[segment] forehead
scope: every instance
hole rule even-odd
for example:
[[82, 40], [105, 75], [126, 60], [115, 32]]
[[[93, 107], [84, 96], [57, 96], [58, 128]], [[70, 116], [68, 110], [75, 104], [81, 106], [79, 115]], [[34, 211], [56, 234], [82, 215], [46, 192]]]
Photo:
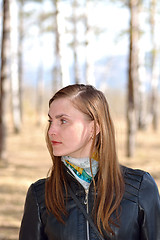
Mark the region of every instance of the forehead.
[[51, 104], [49, 110], [49, 115], [53, 116], [59, 114], [75, 114], [82, 113], [77, 109], [76, 109], [72, 102], [69, 98], [61, 98], [54, 100]]
[[70, 99], [68, 98], [57, 98], [59, 99], [55, 99], [50, 105], [50, 108], [56, 108], [57, 106], [61, 106], [61, 107], [69, 105], [71, 105], [69, 106], [73, 105]]

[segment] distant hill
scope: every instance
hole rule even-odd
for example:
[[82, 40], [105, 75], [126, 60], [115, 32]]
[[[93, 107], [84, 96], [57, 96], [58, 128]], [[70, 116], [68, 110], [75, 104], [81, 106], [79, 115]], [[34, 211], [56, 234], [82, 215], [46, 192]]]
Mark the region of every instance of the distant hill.
[[[116, 56], [110, 56], [104, 57], [100, 59], [95, 62], [95, 69], [96, 87], [102, 89], [108, 88], [117, 89], [125, 91], [127, 87], [128, 71], [128, 56], [126, 55], [118, 55]], [[29, 63], [25, 66], [24, 77], [24, 85], [35, 87], [36, 87], [37, 83], [38, 73], [38, 69], [33, 68]], [[46, 89], [50, 89], [52, 85], [52, 69], [48, 68], [43, 70], [43, 74], [42, 78], [44, 79], [44, 85]], [[81, 83], [85, 83], [85, 64], [81, 66], [80, 65], [80, 69]], [[150, 89], [150, 75], [149, 70], [147, 70], [146, 77], [146, 89]], [[69, 69], [69, 75], [71, 80], [71, 84], [74, 83], [73, 65], [71, 65]]]
[[[107, 87], [114, 88], [120, 88], [122, 89], [126, 87], [127, 75], [127, 56], [112, 56], [108, 57], [104, 57], [100, 59], [95, 62], [95, 70], [96, 86], [99, 87], [103, 85], [106, 85]], [[24, 77], [24, 85], [28, 85], [31, 86], [36, 87], [37, 80], [38, 76], [38, 69], [33, 68], [29, 63], [25, 66]], [[47, 88], [47, 86], [51, 86], [52, 76], [52, 69], [44, 69], [42, 78], [43, 77], [45, 80], [45, 84]], [[85, 82], [83, 81], [85, 74], [85, 66], [81, 66], [81, 69], [80, 69], [82, 77], [82, 82]], [[73, 83], [73, 66], [71, 66], [69, 70], [69, 72], [71, 79], [71, 83]]]
[[127, 73], [128, 65], [127, 60], [128, 62], [128, 57], [126, 56], [113, 56], [109, 57], [105, 57], [99, 60], [95, 63], [95, 75], [98, 88], [101, 85], [107, 85], [107, 87], [111, 88], [122, 89], [126, 88], [127, 80]]

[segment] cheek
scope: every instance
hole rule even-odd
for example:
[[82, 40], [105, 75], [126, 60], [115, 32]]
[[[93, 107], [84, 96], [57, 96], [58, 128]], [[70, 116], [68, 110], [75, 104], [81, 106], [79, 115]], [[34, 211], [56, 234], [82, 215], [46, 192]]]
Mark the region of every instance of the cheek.
[[73, 141], [72, 142], [76, 140], [78, 141], [78, 139], [80, 139], [82, 134], [80, 130], [81, 129], [77, 129], [76, 131], [72, 129], [69, 130], [71, 131], [67, 131], [62, 134], [64, 139], [66, 139], [66, 141], [69, 140]]
[[90, 139], [90, 135], [89, 132], [88, 127], [81, 124], [80, 124], [77, 126], [69, 132], [68, 137], [72, 139], [73, 142], [74, 140], [78, 142], [80, 141], [84, 141]]

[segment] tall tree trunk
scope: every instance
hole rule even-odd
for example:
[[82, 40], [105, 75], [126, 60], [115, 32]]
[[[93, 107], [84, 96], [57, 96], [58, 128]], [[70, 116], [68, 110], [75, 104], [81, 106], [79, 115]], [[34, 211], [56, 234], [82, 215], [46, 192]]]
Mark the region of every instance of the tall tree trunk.
[[86, 26], [85, 25], [86, 29], [86, 83], [95, 86], [96, 82], [95, 84], [94, 67], [94, 58], [93, 43], [94, 35], [92, 25], [91, 27], [90, 14], [92, 1], [90, 0], [86, 0], [86, 12], [85, 16], [86, 20], [85, 22]]
[[65, 34], [64, 16], [62, 14], [61, 8], [64, 7], [60, 5], [63, 4], [58, 0], [54, 0], [53, 2], [56, 10], [55, 19], [55, 60], [56, 58], [54, 69], [53, 71], [54, 75], [54, 82], [53, 80], [54, 87], [53, 85], [55, 92], [57, 89], [55, 88], [59, 88], [61, 87], [69, 84], [69, 78], [68, 67], [67, 67], [65, 47], [66, 43]]
[[79, 83], [80, 81], [79, 69], [78, 58], [77, 50], [78, 46], [78, 41], [77, 36], [78, 32], [77, 25], [77, 11], [76, 11], [78, 7], [78, 5], [77, 0], [74, 0], [73, 3], [73, 20], [72, 18], [73, 22], [73, 47], [74, 63], [73, 61], [74, 67], [74, 81], [75, 83]]
[[53, 2], [55, 9], [55, 14], [54, 18], [55, 30], [54, 35], [55, 33], [55, 51], [54, 55], [55, 57], [55, 61], [53, 71], [53, 90], [56, 92], [62, 85], [62, 73], [60, 59], [60, 38], [58, 28], [58, 17], [59, 11], [57, 7], [57, 0], [53, 0]]
[[20, 0], [19, 3], [19, 14], [18, 29], [19, 34], [18, 47], [18, 69], [19, 75], [18, 73], [19, 81], [19, 95], [20, 107], [21, 121], [22, 123], [23, 117], [23, 104], [22, 100], [23, 90], [23, 46], [24, 30], [23, 24], [24, 12], [23, 8], [24, 6], [24, 0]]
[[139, 24], [138, 29], [139, 27], [139, 32], [138, 51], [138, 81], [137, 85], [138, 91], [136, 91], [137, 93], [137, 107], [136, 105], [137, 123], [138, 129], [143, 129], [146, 127], [147, 119], [146, 121], [147, 116], [146, 111], [146, 79], [145, 60], [145, 45], [143, 37], [143, 32], [142, 34], [144, 22], [145, 21], [142, 10], [142, 3], [143, 2], [139, 1], [138, 8], [138, 14], [139, 18], [138, 20]]
[[151, 78], [151, 105], [152, 123], [153, 129], [156, 130], [158, 129], [158, 86], [160, 73], [159, 66], [159, 62], [158, 60], [159, 56], [158, 51], [159, 47], [159, 43], [160, 39], [158, 33], [159, 35], [159, 28], [157, 19], [156, 15], [157, 15], [156, 11], [157, 5], [157, 0], [151, 0], [150, 13], [151, 34], [152, 50], [151, 59], [152, 57], [151, 68], [151, 73], [152, 71]]
[[129, 60], [128, 81], [128, 89], [127, 110], [127, 156], [131, 158], [134, 154], [135, 148], [135, 139], [137, 122], [136, 119], [136, 97], [135, 92], [137, 87], [138, 71], [138, 65], [137, 67], [138, 61], [138, 11], [138, 0], [130, 0], [130, 5], [129, 3], [130, 11], [130, 41], [129, 56]]
[[9, 56], [10, 40], [10, 36], [9, 38], [10, 32], [10, 23], [9, 4], [10, 0], [3, 0], [3, 25], [1, 50], [1, 67], [0, 86], [0, 161], [4, 161], [7, 159], [6, 152], [6, 137], [7, 133], [6, 130], [6, 125], [8, 120], [6, 115], [9, 104], [8, 100], [9, 86]]
[[37, 105], [36, 103], [37, 117], [37, 126], [40, 126], [42, 124], [43, 118], [43, 104], [44, 88], [43, 73], [43, 66], [42, 62], [40, 62], [38, 70], [37, 79], [37, 97], [36, 95], [37, 99], [36, 101]]
[[20, 106], [19, 89], [19, 85], [18, 66], [18, 9], [17, 5], [16, 0], [10, 0], [10, 6], [11, 26], [11, 32], [10, 30], [11, 36], [11, 81], [12, 101], [12, 107], [13, 121], [14, 131], [15, 133], [19, 133], [21, 128], [21, 119]]
[[[39, 64], [37, 78], [37, 87], [36, 102], [37, 118], [37, 123], [36, 121], [37, 126], [40, 126], [42, 124], [43, 116], [43, 103], [44, 89], [44, 85], [43, 62], [43, 58], [42, 51], [40, 51], [39, 54]], [[43, 36], [42, 23], [43, 22], [39, 21], [39, 43], [40, 49], [43, 49]]]

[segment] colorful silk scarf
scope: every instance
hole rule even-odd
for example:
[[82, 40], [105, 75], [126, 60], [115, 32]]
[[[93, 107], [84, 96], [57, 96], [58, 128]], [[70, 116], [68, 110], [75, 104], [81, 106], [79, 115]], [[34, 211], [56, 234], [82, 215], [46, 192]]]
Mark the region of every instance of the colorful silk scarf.
[[[75, 177], [83, 186], [87, 190], [92, 180], [92, 176], [90, 166], [90, 162], [89, 158], [74, 158], [67, 156], [62, 156], [62, 160], [64, 164], [65, 164]], [[92, 168], [93, 176], [95, 176], [98, 170], [98, 161], [95, 155], [94, 155], [92, 159], [91, 158]]]

